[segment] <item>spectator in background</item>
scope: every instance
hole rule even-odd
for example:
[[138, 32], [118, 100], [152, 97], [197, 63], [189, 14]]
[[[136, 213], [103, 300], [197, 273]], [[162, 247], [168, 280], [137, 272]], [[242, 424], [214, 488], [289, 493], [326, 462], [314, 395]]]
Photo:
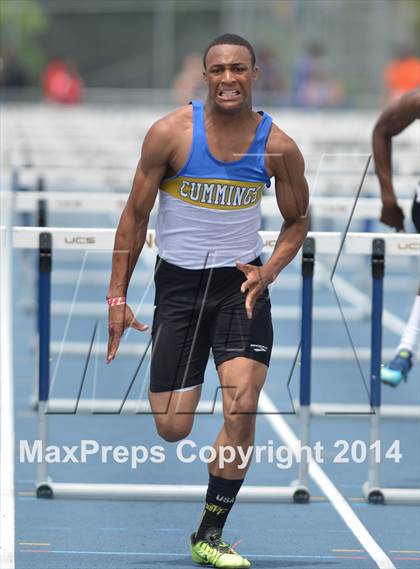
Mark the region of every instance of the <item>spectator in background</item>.
[[182, 68], [176, 77], [173, 84], [173, 94], [175, 102], [179, 104], [186, 104], [193, 99], [202, 98], [202, 92], [204, 87], [203, 76], [203, 68], [202, 57], [199, 53], [193, 52], [185, 57]]
[[261, 47], [257, 52], [257, 65], [259, 69], [259, 73], [256, 83], [256, 90], [255, 99], [258, 103], [261, 99], [261, 104], [280, 103], [285, 102], [285, 98], [286, 84], [279, 59], [277, 55], [273, 49], [269, 47]]
[[298, 58], [293, 71], [292, 91], [291, 96], [293, 105], [301, 107], [320, 108], [336, 107], [341, 105], [344, 101], [345, 96], [343, 86], [331, 73], [327, 67], [325, 59], [325, 51], [322, 45], [314, 43], [308, 46], [303, 55]]
[[386, 102], [390, 103], [397, 100], [406, 92], [420, 86], [420, 58], [414, 55], [413, 51], [408, 45], [399, 45], [394, 48], [394, 57], [386, 66], [384, 70], [384, 78]]
[[13, 50], [10, 46], [2, 46], [0, 53], [0, 87], [11, 87], [15, 88], [22, 87], [26, 87], [28, 83], [28, 79], [24, 70]]
[[75, 65], [72, 61], [66, 61], [57, 59], [50, 62], [47, 66], [42, 77], [42, 88], [45, 100], [64, 104], [77, 104], [82, 102], [84, 93], [84, 85]]

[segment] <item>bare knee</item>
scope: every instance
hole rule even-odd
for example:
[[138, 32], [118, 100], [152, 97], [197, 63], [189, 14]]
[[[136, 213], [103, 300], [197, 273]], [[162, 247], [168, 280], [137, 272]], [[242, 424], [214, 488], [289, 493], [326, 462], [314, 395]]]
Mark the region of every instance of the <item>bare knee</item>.
[[201, 391], [201, 385], [195, 389], [184, 392], [171, 392], [155, 393], [149, 390], [149, 399], [153, 413], [158, 434], [165, 440], [169, 442], [175, 442], [181, 440], [189, 435], [193, 426], [194, 416], [194, 412], [198, 403]]
[[181, 440], [187, 437], [190, 433], [192, 429], [192, 422], [190, 421], [177, 422], [171, 418], [164, 417], [164, 418], [155, 417], [155, 421], [158, 434], [167, 442], [176, 442]]

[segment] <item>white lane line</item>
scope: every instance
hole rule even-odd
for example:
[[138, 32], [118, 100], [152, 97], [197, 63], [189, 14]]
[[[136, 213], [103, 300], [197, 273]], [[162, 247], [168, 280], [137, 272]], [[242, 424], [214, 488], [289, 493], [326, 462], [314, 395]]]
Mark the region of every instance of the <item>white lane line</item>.
[[[348, 527], [380, 569], [396, 569], [391, 560], [376, 542], [354, 512], [348, 503], [332, 482], [317, 463], [311, 457], [309, 468], [309, 475], [328, 499], [334, 508]], [[260, 407], [266, 416], [273, 429], [284, 442], [291, 447], [296, 456], [299, 443], [298, 438], [282, 416], [268, 395], [263, 391], [260, 396]]]
[[10, 218], [12, 206], [12, 198], [9, 192], [3, 192], [0, 209], [5, 219], [4, 228], [0, 233], [0, 263], [1, 285], [2, 290], [0, 296], [0, 565], [1, 569], [15, 569], [15, 514], [14, 491], [14, 439], [13, 398], [13, 332], [11, 323], [12, 313], [11, 258], [11, 227]]
[[[22, 549], [20, 553], [29, 553], [69, 555], [91, 555], [98, 556], [102, 555], [111, 556], [119, 556], [154, 557], [152, 558], [161, 557], [174, 557], [180, 560], [184, 559], [191, 559], [190, 555], [182, 553], [154, 552], [136, 552], [101, 551], [77, 550], [42, 550]], [[309, 555], [291, 554], [287, 555], [265, 554], [246, 554], [251, 559], [304, 559], [327, 560], [333, 560], [351, 558], [353, 557], [348, 557], [333, 555]], [[365, 557], [361, 559], [368, 559]]]

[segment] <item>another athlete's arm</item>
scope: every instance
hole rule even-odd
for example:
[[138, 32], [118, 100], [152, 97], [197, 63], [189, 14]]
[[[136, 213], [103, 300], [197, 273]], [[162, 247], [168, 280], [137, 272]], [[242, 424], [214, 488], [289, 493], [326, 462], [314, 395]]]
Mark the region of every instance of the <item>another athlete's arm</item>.
[[392, 181], [392, 137], [400, 133], [416, 119], [420, 117], [420, 89], [415, 89], [405, 94], [397, 101], [388, 106], [383, 112], [379, 118], [374, 128], [372, 139], [373, 152], [376, 170], [380, 185], [383, 206], [380, 219], [383, 223], [400, 230], [404, 228], [403, 223], [404, 215], [401, 209], [398, 205]]
[[[163, 119], [154, 124], [146, 135], [142, 148], [141, 155], [134, 178], [132, 189], [120, 219], [115, 238], [112, 265], [112, 270], [108, 292], [108, 297], [125, 297], [134, 268], [144, 245], [150, 213], [155, 202], [159, 186], [167, 168], [171, 151], [170, 130]], [[149, 327], [136, 320], [131, 309], [128, 305], [109, 307], [108, 327], [109, 335], [107, 359], [108, 363], [114, 359], [119, 346], [120, 339], [125, 329], [130, 326], [140, 331], [145, 331]]]
[[275, 184], [277, 203], [284, 220], [281, 231], [270, 259], [261, 268], [250, 265], [237, 264], [247, 277], [241, 288], [242, 292], [247, 291], [246, 304], [247, 316], [251, 318], [256, 299], [265, 287], [272, 282], [296, 255], [305, 240], [308, 230], [308, 205], [309, 197], [308, 186], [304, 173], [304, 160], [295, 142], [279, 131], [274, 131], [270, 137], [270, 143], [267, 147], [268, 161], [272, 172], [275, 178]]

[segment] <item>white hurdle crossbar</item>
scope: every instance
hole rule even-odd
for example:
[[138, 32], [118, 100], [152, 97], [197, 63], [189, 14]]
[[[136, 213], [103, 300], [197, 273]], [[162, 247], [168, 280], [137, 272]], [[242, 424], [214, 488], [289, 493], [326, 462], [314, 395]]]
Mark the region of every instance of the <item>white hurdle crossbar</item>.
[[[41, 178], [49, 190], [51, 188], [65, 191], [78, 192], [81, 188], [89, 192], [100, 192], [107, 188], [113, 191], [127, 192], [131, 189], [134, 168], [137, 158], [127, 161], [120, 158], [116, 167], [100, 164], [84, 167], [82, 171], [70, 163], [60, 166], [55, 166], [41, 162], [37, 165], [29, 167], [20, 166], [18, 172], [18, 179], [17, 190], [24, 189], [30, 191], [36, 187]], [[307, 174], [311, 187], [316, 184], [317, 195], [326, 195], [330, 194], [336, 197], [351, 194], [360, 182], [360, 175], [356, 172], [343, 172], [342, 165], [335, 165], [329, 171], [310, 168], [310, 164], [308, 164]], [[408, 198], [412, 196], [417, 185], [419, 175], [407, 172], [395, 175], [395, 182], [398, 186], [400, 196]], [[376, 175], [372, 172], [367, 175], [364, 185], [364, 190], [370, 194], [379, 195], [379, 184]], [[8, 171], [4, 176], [5, 183], [7, 183]], [[414, 157], [409, 162], [414, 164]]]
[[[51, 309], [52, 315], [57, 316], [67, 316], [71, 310], [73, 316], [88, 317], [94, 316], [99, 317], [107, 315], [107, 307], [103, 302], [95, 301], [80, 301], [73, 307], [71, 302], [63, 301], [53, 301]], [[301, 308], [297, 305], [276, 305], [271, 308], [272, 318], [280, 320], [296, 320], [300, 319], [301, 313]], [[319, 306], [314, 308], [314, 318], [318, 320], [327, 321], [339, 320], [342, 317], [338, 307]], [[364, 307], [346, 307], [344, 309], [345, 316], [347, 321], [353, 321], [366, 319], [370, 316]], [[145, 302], [142, 306], [142, 315], [149, 317], [153, 315], [153, 305]]]
[[[38, 477], [37, 493], [38, 497], [53, 497], [133, 499], [193, 500], [204, 497], [204, 486], [164, 485], [133, 485], [56, 483], [49, 478], [45, 464], [41, 464]], [[48, 251], [48, 238], [54, 244], [54, 248], [65, 250], [112, 251], [115, 231], [110, 229], [60, 228], [29, 228], [15, 227], [13, 231], [13, 243], [16, 248], [38, 248], [41, 241], [40, 254], [41, 263], [44, 255], [44, 271]], [[372, 240], [379, 240], [386, 244], [387, 255], [418, 255], [420, 248], [420, 236], [412, 234], [378, 234], [348, 233], [343, 248], [343, 253], [354, 254], [372, 254]], [[266, 487], [244, 487], [238, 498], [244, 501], [262, 501], [307, 502], [310, 496], [306, 485], [301, 483], [303, 479], [306, 483], [308, 473], [303, 463], [300, 468], [298, 485]], [[377, 468], [373, 474], [371, 465], [369, 471], [369, 480], [363, 488], [365, 495], [370, 502], [401, 503], [420, 503], [420, 489], [385, 489], [379, 487]], [[309, 234], [316, 244], [317, 254], [336, 254], [339, 249], [342, 237], [340, 233], [320, 233]], [[46, 424], [48, 416], [48, 393], [45, 388], [38, 407], [40, 426], [40, 432], [46, 444], [47, 431]], [[305, 404], [305, 409], [300, 405], [302, 445], [309, 437], [310, 406]], [[276, 242], [278, 234], [274, 232], [261, 232], [264, 243], [264, 251], [270, 251]], [[371, 418], [371, 436], [379, 436], [379, 406], [374, 406], [374, 419]], [[154, 231], [149, 230], [145, 246], [151, 248], [155, 247]], [[44, 322], [44, 328], [50, 324]], [[210, 402], [203, 402], [204, 407]], [[44, 305], [47, 300], [44, 294]]]
[[[150, 500], [189, 500], [202, 499], [205, 494], [205, 486], [125, 484], [121, 485], [92, 483], [86, 484], [61, 483], [52, 481], [48, 475], [47, 465], [44, 460], [38, 467], [37, 478], [37, 496], [48, 498], [54, 497], [127, 499]], [[50, 231], [40, 231], [39, 236], [40, 270], [40, 289], [38, 295], [40, 303], [38, 318], [39, 324], [40, 367], [39, 380], [39, 393], [38, 410], [40, 439], [47, 445], [47, 430], [48, 416], [52, 411], [48, 402], [49, 380], [50, 341], [49, 336], [51, 307], [50, 289], [51, 283], [52, 249], [53, 237]], [[309, 501], [308, 479], [307, 470], [300, 468], [298, 480], [287, 486], [244, 486], [239, 495], [239, 500], [251, 502], [268, 502], [272, 501], [301, 503]], [[302, 417], [302, 441], [304, 445], [309, 445], [309, 417]], [[309, 360], [310, 355], [306, 353], [306, 359]], [[207, 402], [203, 402], [202, 406], [206, 407]], [[65, 237], [63, 243], [69, 243]], [[31, 232], [25, 232], [27, 237]], [[76, 239], [75, 243], [81, 243]], [[87, 241], [92, 242], [90, 237]]]
[[[47, 202], [49, 212], [60, 213], [87, 213], [120, 214], [125, 205], [128, 195], [124, 192], [63, 192], [19, 191], [16, 195], [16, 210], [21, 213], [28, 212], [36, 212], [40, 200]], [[347, 197], [331, 197], [315, 196], [310, 198], [310, 213], [316, 218], [341, 219], [348, 219], [350, 213], [354, 203], [354, 199]], [[354, 212], [353, 219], [379, 219], [382, 205], [381, 201], [378, 197], [366, 198], [359, 198]], [[261, 212], [266, 217], [278, 216], [278, 208], [275, 196], [264, 196], [261, 202]], [[405, 198], [398, 202], [408, 217], [411, 209], [412, 200]]]
[[[18, 226], [13, 228], [13, 247], [20, 249], [39, 249], [39, 235], [46, 232], [50, 234], [53, 240], [54, 249], [70, 251], [74, 250], [85, 251], [104, 251], [111, 252], [113, 248], [115, 235], [115, 229], [105, 228], [37, 227], [22, 227]], [[406, 255], [416, 257], [420, 254], [420, 236], [416, 234], [367, 233], [351, 232], [347, 234], [343, 249], [344, 254], [370, 255], [371, 242], [373, 238], [385, 239], [387, 250], [387, 255]], [[309, 232], [308, 237], [316, 238], [317, 254], [336, 255], [340, 247], [342, 236], [341, 232]], [[260, 234], [264, 243], [263, 252], [272, 252], [279, 233], [272, 231], [262, 231]], [[155, 250], [156, 246], [154, 230], [148, 230], [145, 243], [145, 248]]]
[[[311, 416], [318, 417], [338, 417], [349, 418], [349, 416], [363, 418], [372, 413], [372, 409], [369, 404], [345, 403], [311, 403]], [[388, 405], [381, 404], [380, 409], [380, 414], [381, 418], [393, 419], [420, 420], [420, 405], [400, 405], [396, 404]], [[299, 415], [299, 400], [293, 400], [293, 407]], [[76, 402], [73, 401], [73, 408]]]

